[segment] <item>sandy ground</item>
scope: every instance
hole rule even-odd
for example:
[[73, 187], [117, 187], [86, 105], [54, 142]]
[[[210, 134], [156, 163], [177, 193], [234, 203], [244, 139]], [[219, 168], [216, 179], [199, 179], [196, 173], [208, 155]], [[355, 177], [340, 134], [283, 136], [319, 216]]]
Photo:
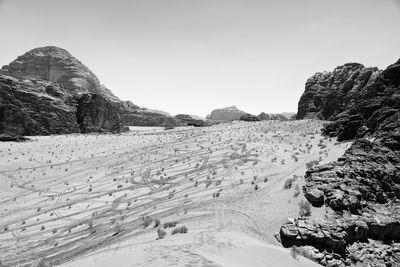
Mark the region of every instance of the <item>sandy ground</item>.
[[[178, 128], [166, 131], [161, 128], [132, 127], [132, 132], [116, 135], [67, 135], [34, 137], [32, 142], [18, 143], [0, 143], [0, 262], [7, 266], [49, 266], [53, 265], [76, 266], [316, 266], [313, 262], [300, 257], [294, 259], [287, 250], [280, 247], [274, 236], [286, 218], [296, 216], [299, 210], [298, 204], [304, 197], [301, 191], [306, 164], [314, 160], [325, 163], [336, 160], [350, 144], [340, 143], [320, 135], [321, 122], [311, 121], [276, 122], [276, 121], [249, 123], [239, 122], [203, 128]], [[171, 234], [173, 229], [182, 226], [188, 227], [188, 233]], [[284, 190], [285, 181], [293, 177], [293, 187]], [[312, 213], [317, 216], [326, 212], [322, 209], [313, 208]], [[157, 228], [167, 233], [164, 238], [158, 239]], [[164, 228], [165, 222], [175, 222], [176, 226]]]

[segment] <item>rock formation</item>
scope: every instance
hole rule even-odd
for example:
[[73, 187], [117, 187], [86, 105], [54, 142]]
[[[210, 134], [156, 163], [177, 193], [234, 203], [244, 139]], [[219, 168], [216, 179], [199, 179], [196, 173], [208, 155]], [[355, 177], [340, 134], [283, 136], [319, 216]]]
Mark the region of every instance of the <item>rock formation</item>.
[[[322, 109], [314, 114], [330, 114], [332, 122], [325, 127], [324, 132], [341, 140], [357, 138], [345, 154], [335, 162], [315, 167], [307, 171], [305, 176], [306, 184], [303, 188], [304, 195], [313, 206], [326, 208], [327, 214], [321, 219], [301, 218], [291, 219], [281, 227], [280, 238], [284, 246], [301, 246], [306, 250], [306, 254], [326, 266], [343, 266], [353, 263], [362, 266], [400, 266], [400, 72], [400, 60], [383, 71], [373, 69], [367, 70], [361, 65], [345, 65], [352, 75], [345, 75], [341, 72], [343, 84], [338, 83], [334, 86], [344, 93], [343, 88], [351, 88], [344, 96], [343, 106], [334, 104], [337, 98], [333, 97], [332, 109]], [[301, 111], [304, 106], [299, 106], [299, 114], [312, 114]], [[318, 103], [328, 103], [328, 97]], [[373, 137], [371, 140], [360, 138], [365, 136]], [[333, 85], [338, 79], [331, 79]]]
[[6, 133], [12, 135], [34, 135], [45, 134], [74, 133], [79, 132], [79, 126], [76, 119], [74, 101], [69, 93], [59, 84], [38, 80], [29, 80], [23, 81], [7, 76], [0, 75], [0, 133]]
[[368, 85], [373, 82], [380, 72], [377, 68], [367, 68], [360, 64], [356, 63], [348, 63], [334, 69], [333, 72], [327, 72], [317, 73], [307, 80], [305, 87], [305, 90], [299, 101], [297, 115], [297, 119], [309, 119], [313, 118], [319, 119], [330, 120], [334, 118], [334, 116], [347, 109], [349, 104], [354, 100], [354, 94], [356, 94], [362, 90]]
[[242, 115], [239, 119], [239, 120], [244, 121], [260, 121], [260, 118], [257, 116], [250, 114], [244, 114], [246, 115]]
[[174, 126], [187, 125], [186, 122], [173, 117], [143, 109], [128, 101], [120, 101], [110, 90], [100, 83], [98, 78], [83, 64], [64, 49], [51, 46], [34, 49], [19, 57], [8, 65], [4, 66], [0, 69], [0, 133], [15, 135], [40, 135], [100, 131], [119, 132], [124, 125], [139, 126]]
[[183, 114], [179, 114], [175, 116], [174, 117], [180, 120], [185, 122], [188, 126], [201, 127], [208, 126], [211, 124], [209, 124], [203, 120], [199, 119], [194, 119], [191, 115]]
[[216, 109], [212, 111], [210, 116], [206, 119], [209, 119], [213, 121], [230, 121], [239, 120], [241, 116], [246, 115], [247, 113], [241, 110], [240, 110], [235, 106], [231, 106], [229, 107], [218, 109]]
[[262, 112], [257, 117], [261, 120], [271, 120], [288, 121], [290, 119], [289, 114], [291, 113], [279, 114], [269, 114]]

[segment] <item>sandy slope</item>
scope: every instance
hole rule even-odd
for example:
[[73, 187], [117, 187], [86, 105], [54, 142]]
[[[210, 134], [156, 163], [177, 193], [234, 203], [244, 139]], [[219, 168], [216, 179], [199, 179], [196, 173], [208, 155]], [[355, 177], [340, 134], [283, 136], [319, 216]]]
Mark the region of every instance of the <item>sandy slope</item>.
[[[0, 261], [6, 265], [30, 265], [63, 264], [67, 266], [107, 266], [118, 261], [118, 266], [311, 266], [310, 262], [294, 259], [288, 255], [288, 251], [271, 245], [279, 245], [273, 236], [286, 217], [298, 215], [298, 203], [303, 197], [301, 192], [295, 197], [296, 184], [301, 187], [307, 162], [314, 160], [329, 162], [341, 155], [348, 144], [338, 144], [319, 135], [320, 122], [307, 121], [281, 122], [265, 122], [224, 124], [206, 128], [180, 128], [168, 131], [158, 128], [135, 128], [132, 132], [119, 135], [72, 135], [37, 137], [34, 141], [25, 143], [0, 143]], [[161, 224], [172, 221], [178, 222], [177, 227], [186, 225], [190, 233], [171, 235], [172, 228], [166, 228], [167, 236], [158, 241], [154, 219], [160, 220]], [[291, 189], [283, 189], [284, 182], [294, 176], [298, 176]], [[313, 214], [321, 214], [325, 210], [313, 209]]]

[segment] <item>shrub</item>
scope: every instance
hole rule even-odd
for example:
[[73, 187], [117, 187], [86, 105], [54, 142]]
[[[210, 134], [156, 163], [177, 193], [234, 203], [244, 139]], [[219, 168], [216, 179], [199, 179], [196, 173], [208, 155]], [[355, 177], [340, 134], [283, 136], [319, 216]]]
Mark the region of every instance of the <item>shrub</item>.
[[295, 186], [294, 197], [297, 197], [300, 193], [300, 187], [297, 185]]
[[146, 216], [142, 218], [143, 222], [143, 224], [144, 228], [148, 227], [151, 223], [153, 220], [154, 219], [149, 216]]
[[289, 178], [285, 181], [284, 188], [284, 189], [288, 189], [292, 188], [292, 186], [294, 182], [296, 179], [295, 177], [291, 177], [293, 178]]
[[172, 221], [174, 222], [168, 222], [164, 223], [163, 227], [164, 229], [172, 227], [174, 227], [179, 223], [176, 221]]
[[158, 237], [160, 239], [164, 238], [166, 235], [166, 231], [163, 230], [159, 228], [157, 231]]
[[301, 200], [301, 202], [299, 204], [300, 209], [299, 210], [299, 215], [302, 217], [306, 216], [310, 216], [311, 214], [311, 206], [309, 202], [307, 201]]
[[313, 167], [314, 166], [319, 164], [319, 161], [318, 160], [314, 160], [306, 163], [306, 168], [309, 169]]
[[173, 229], [171, 233], [173, 235], [179, 233], [186, 233], [188, 232], [188, 228], [185, 226], [181, 226], [183, 227], [178, 227]]

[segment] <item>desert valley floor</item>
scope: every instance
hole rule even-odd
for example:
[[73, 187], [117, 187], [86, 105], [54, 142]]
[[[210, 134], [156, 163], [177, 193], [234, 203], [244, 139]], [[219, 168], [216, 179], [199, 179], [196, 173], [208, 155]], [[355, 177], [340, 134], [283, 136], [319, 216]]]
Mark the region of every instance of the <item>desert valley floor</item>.
[[[301, 188], [307, 163], [316, 162], [326, 163], [338, 159], [350, 145], [319, 135], [323, 122], [307, 120], [283, 122], [273, 121], [251, 122], [237, 122], [202, 128], [185, 127], [168, 130], [161, 128], [131, 127], [131, 131], [123, 134], [77, 134], [50, 136], [34, 136], [31, 141], [19, 143], [0, 143], [0, 265], [11, 266], [192, 266], [319, 266], [301, 257], [295, 259], [289, 255], [289, 250], [282, 248], [274, 236], [287, 217], [296, 217], [299, 212], [299, 202], [304, 199]], [[323, 216], [325, 209], [312, 207], [312, 216]], [[172, 234], [173, 229], [179, 229], [186, 226], [189, 232]], [[157, 230], [166, 231], [166, 237], [159, 239]], [[294, 184], [287, 189], [283, 188], [289, 178]]]

